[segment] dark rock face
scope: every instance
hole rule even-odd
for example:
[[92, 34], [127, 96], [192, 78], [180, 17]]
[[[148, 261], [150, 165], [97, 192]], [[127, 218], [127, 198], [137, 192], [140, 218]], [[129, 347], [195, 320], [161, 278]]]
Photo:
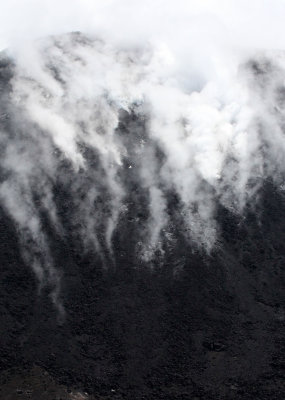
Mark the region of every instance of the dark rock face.
[[5, 371], [1, 376], [0, 393], [1, 399], [12, 400], [16, 399], [27, 400], [39, 400], [37, 399], [46, 400], [56, 399], [65, 400], [85, 400], [87, 399], [94, 400], [94, 397], [82, 392], [69, 388], [67, 388], [62, 385], [57, 384], [55, 380], [51, 378], [47, 372], [38, 367], [34, 367], [28, 370], [24, 370], [20, 371], [14, 370]]
[[[116, 263], [106, 270], [94, 254], [81, 255], [74, 242], [54, 240], [52, 246], [63, 271], [62, 295], [67, 317], [63, 322], [58, 321], [56, 312], [45, 292], [38, 294], [33, 274], [24, 264], [19, 253], [16, 233], [10, 220], [2, 210], [1, 220], [1, 370], [16, 366], [27, 368], [35, 364], [49, 371], [60, 383], [83, 388], [89, 392], [112, 398], [190, 398], [194, 395], [201, 398], [279, 398], [284, 391], [284, 270], [283, 266], [285, 217], [284, 196], [268, 182], [264, 186], [261, 196], [258, 217], [250, 212], [242, 222], [220, 209], [219, 216], [224, 227], [221, 246], [210, 256], [202, 256], [181, 240], [158, 268], [141, 267], [129, 256], [128, 239], [131, 221], [119, 227], [114, 238]], [[176, 272], [177, 263], [183, 259], [185, 265]]]
[[[138, 258], [137, 251], [142, 233], [140, 228], [148, 217], [146, 194], [130, 169], [123, 178], [130, 187], [126, 200], [127, 211], [119, 221], [112, 238], [113, 254], [105, 248], [103, 260], [94, 250], [83, 251], [82, 244], [74, 232], [72, 195], [63, 182], [54, 182], [53, 191], [58, 212], [64, 231], [63, 235], [56, 233], [43, 210], [41, 220], [55, 264], [61, 272], [61, 298], [66, 315], [59, 315], [50, 298], [53, 287], [46, 285], [39, 290], [34, 274], [23, 260], [17, 227], [3, 208], [0, 213], [0, 250], [1, 264], [0, 313], [1, 341], [0, 366], [2, 371], [15, 367], [27, 372], [34, 364], [47, 371], [60, 384], [78, 388], [104, 399], [281, 399], [285, 392], [284, 376], [285, 360], [285, 268], [285, 193], [267, 179], [259, 191], [257, 205], [248, 204], [244, 218], [238, 217], [219, 205], [215, 214], [220, 227], [220, 239], [210, 255], [199, 250], [186, 239], [178, 199], [171, 191], [167, 199], [172, 231], [176, 239], [173, 245], [164, 245], [163, 256], [158, 252], [150, 264]], [[132, 114], [122, 114], [118, 133], [127, 139], [129, 125], [140, 124]], [[10, 67], [3, 64], [1, 85], [8, 82]], [[9, 115], [4, 112], [1, 124], [10, 127]], [[104, 195], [97, 203], [104, 209]], [[90, 154], [90, 162], [96, 160], [96, 154]], [[66, 175], [70, 173], [68, 165], [64, 166]]]

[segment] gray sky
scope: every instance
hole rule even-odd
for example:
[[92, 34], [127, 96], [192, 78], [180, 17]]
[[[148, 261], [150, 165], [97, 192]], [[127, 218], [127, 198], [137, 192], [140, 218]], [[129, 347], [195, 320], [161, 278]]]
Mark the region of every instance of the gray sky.
[[182, 38], [186, 41], [198, 39], [204, 41], [213, 40], [243, 47], [285, 48], [285, 30], [284, 26], [285, 8], [285, 0], [279, 0], [160, 0], [29, 0], [0, 0], [0, 48], [17, 45], [22, 45], [25, 40], [52, 34], [75, 30], [98, 32], [114, 39], [136, 41], [148, 39], [155, 40], [172, 40], [178, 37], [177, 44]]

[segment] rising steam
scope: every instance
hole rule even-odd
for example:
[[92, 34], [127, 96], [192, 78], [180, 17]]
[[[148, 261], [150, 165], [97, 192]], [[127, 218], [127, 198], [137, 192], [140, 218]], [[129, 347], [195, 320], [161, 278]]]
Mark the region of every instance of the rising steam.
[[[130, 209], [144, 209], [144, 218], [132, 219], [140, 232], [138, 236], [137, 255], [147, 262], [163, 251], [165, 243], [173, 240], [173, 217], [169, 212], [169, 196], [173, 193], [177, 197], [176, 210], [184, 224], [180, 227], [190, 244], [210, 252], [219, 236], [219, 229], [215, 217], [218, 203], [235, 213], [242, 215], [245, 205], [254, 200], [264, 179], [271, 177], [278, 185], [283, 184], [285, 144], [284, 136], [285, 64], [284, 52], [275, 50], [257, 51], [230, 45], [221, 39], [226, 28], [214, 18], [200, 19], [191, 13], [192, 28], [174, 35], [153, 35], [146, 39], [139, 28], [135, 37], [127, 40], [124, 32], [112, 39], [106, 27], [102, 32], [62, 34], [34, 41], [27, 40], [24, 46], [15, 45], [2, 59], [2, 75], [1, 126], [1, 174], [0, 197], [1, 205], [13, 219], [18, 229], [24, 259], [34, 270], [42, 285], [47, 282], [53, 287], [52, 300], [61, 307], [59, 301], [60, 272], [54, 263], [44, 225], [48, 223], [57, 235], [62, 236], [65, 230], [62, 218], [65, 206], [58, 197], [59, 189], [68, 194], [70, 200], [67, 205], [70, 231], [79, 238], [84, 248], [93, 250], [104, 260], [107, 254], [112, 259], [114, 233]], [[202, 32], [206, 22], [216, 34], [210, 38]], [[180, 15], [182, 3], [178, 2], [175, 16]], [[187, 34], [183, 42], [182, 32]], [[194, 32], [200, 41], [193, 37]]]

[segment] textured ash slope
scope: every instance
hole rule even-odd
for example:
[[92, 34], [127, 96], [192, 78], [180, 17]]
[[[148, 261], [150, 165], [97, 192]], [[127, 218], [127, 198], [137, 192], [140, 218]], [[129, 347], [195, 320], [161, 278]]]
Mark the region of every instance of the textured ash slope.
[[[35, 191], [34, 198], [48, 245], [54, 262], [61, 274], [60, 300], [65, 310], [64, 317], [54, 305], [50, 296], [54, 291], [54, 282], [49, 282], [39, 290], [35, 275], [24, 260], [18, 227], [3, 208], [1, 211], [0, 235], [1, 257], [0, 323], [1, 329], [1, 371], [18, 367], [24, 371], [36, 365], [48, 371], [58, 383], [84, 390], [101, 398], [154, 399], [230, 399], [279, 399], [284, 396], [285, 344], [284, 340], [285, 308], [285, 271], [284, 267], [285, 235], [285, 193], [267, 178], [260, 188], [256, 203], [247, 205], [243, 218], [218, 205], [216, 211], [216, 218], [220, 227], [220, 238], [210, 256], [198, 249], [184, 235], [185, 228], [178, 196], [170, 191], [167, 196], [168, 228], [174, 240], [164, 242], [162, 254], [159, 250], [150, 263], [138, 256], [138, 243], [143, 242], [145, 231], [141, 227], [145, 225], [149, 215], [145, 190], [137, 179], [135, 161], [127, 156], [121, 178], [128, 190], [124, 203], [127, 207], [116, 228], [112, 239], [113, 255], [106, 246], [104, 220], [98, 227], [98, 240], [104, 256], [100, 256], [92, 249], [85, 251], [75, 228], [74, 193], [69, 190], [68, 180], [52, 182], [53, 196], [63, 231], [59, 233], [53, 226]], [[9, 80], [12, 74], [11, 64], [3, 60], [1, 66], [2, 108], [1, 129], [17, 135], [17, 120], [9, 106]], [[144, 136], [144, 123], [131, 113], [122, 112], [117, 133], [131, 150], [132, 144], [130, 134], [135, 128]], [[86, 148], [85, 155], [94, 171], [100, 167], [94, 152]], [[97, 204], [103, 215], [108, 215], [109, 211], [103, 188]], [[72, 178], [72, 171], [69, 163], [61, 163], [62, 175]], [[157, 151], [157, 158], [162, 161], [164, 156]], [[4, 182], [6, 171], [1, 171]]]
[[[240, 224], [230, 215], [221, 210], [220, 217], [224, 227], [222, 248], [209, 258], [193, 253], [183, 241], [167, 255], [163, 266], [152, 271], [140, 268], [123, 244], [122, 237], [128, 237], [132, 222], [120, 227], [120, 237], [115, 237], [117, 266], [112, 271], [103, 269], [100, 261], [91, 255], [81, 256], [74, 242], [53, 241], [54, 252], [64, 271], [63, 300], [67, 311], [65, 323], [58, 324], [55, 310], [44, 292], [38, 297], [33, 276], [19, 256], [15, 231], [3, 212], [1, 224], [1, 367], [39, 365], [46, 369], [63, 383], [84, 388], [91, 392], [111, 395], [111, 388], [132, 398], [189, 398], [192, 392], [205, 398], [231, 398], [280, 398], [284, 392], [283, 380], [284, 368], [284, 224], [285, 218], [284, 195], [277, 192], [268, 182], [263, 189], [259, 222], [252, 213]], [[173, 267], [184, 257], [186, 266], [178, 273], [173, 273]]]

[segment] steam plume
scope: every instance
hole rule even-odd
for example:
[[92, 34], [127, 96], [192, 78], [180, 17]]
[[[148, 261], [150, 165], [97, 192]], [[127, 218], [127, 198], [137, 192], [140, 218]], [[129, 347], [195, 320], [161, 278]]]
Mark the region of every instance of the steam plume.
[[[162, 24], [161, 34], [152, 24], [150, 36], [145, 34], [141, 26], [134, 28], [134, 38], [129, 39], [123, 29], [116, 38], [108, 29], [109, 23], [91, 30], [91, 20], [86, 21], [86, 33], [61, 34], [31, 41], [34, 32], [30, 32], [24, 46], [19, 46], [19, 41], [8, 36], [14, 44], [2, 60], [2, 70], [10, 73], [2, 94], [1, 141], [2, 155], [1, 160], [2, 180], [0, 188], [1, 204], [13, 219], [18, 229], [24, 258], [34, 270], [41, 284], [48, 282], [52, 287], [53, 302], [59, 304], [60, 269], [54, 263], [44, 225], [47, 220], [58, 236], [63, 236], [65, 228], [60, 215], [56, 187], [69, 192], [69, 224], [74, 235], [78, 235], [84, 248], [93, 250], [104, 260], [106, 256], [113, 257], [114, 233], [131, 208], [145, 208], [145, 217], [134, 219], [139, 231], [137, 252], [142, 259], [149, 262], [159, 253], [163, 255], [164, 244], [173, 240], [173, 219], [169, 212], [169, 195], [174, 193], [177, 198], [177, 210], [183, 223], [181, 228], [190, 244], [210, 252], [220, 234], [215, 216], [218, 203], [242, 216], [245, 205], [254, 199], [264, 179], [271, 177], [279, 185], [283, 184], [284, 169], [282, 160], [284, 156], [284, 52], [271, 49], [271, 40], [266, 41], [267, 51], [257, 50], [259, 43], [254, 39], [255, 50], [246, 46], [238, 31], [233, 31], [230, 40], [222, 39], [227, 30], [225, 17], [230, 20], [229, 8], [234, 9], [233, 2], [218, 16], [200, 12], [212, 10], [214, 2], [205, 2], [204, 6], [189, 14], [190, 29], [183, 18], [183, 10], [189, 11], [185, 2], [178, 2], [174, 10], [169, 4], [171, 18], [178, 19], [176, 32], [171, 36]], [[146, 10], [135, 2], [128, 11]], [[97, 13], [105, 21], [100, 3], [96, 3]], [[125, 2], [116, 10], [119, 14], [126, 10]], [[214, 34], [211, 38], [204, 30], [206, 24]], [[158, 10], [156, 4], [152, 10], [156, 18]]]

